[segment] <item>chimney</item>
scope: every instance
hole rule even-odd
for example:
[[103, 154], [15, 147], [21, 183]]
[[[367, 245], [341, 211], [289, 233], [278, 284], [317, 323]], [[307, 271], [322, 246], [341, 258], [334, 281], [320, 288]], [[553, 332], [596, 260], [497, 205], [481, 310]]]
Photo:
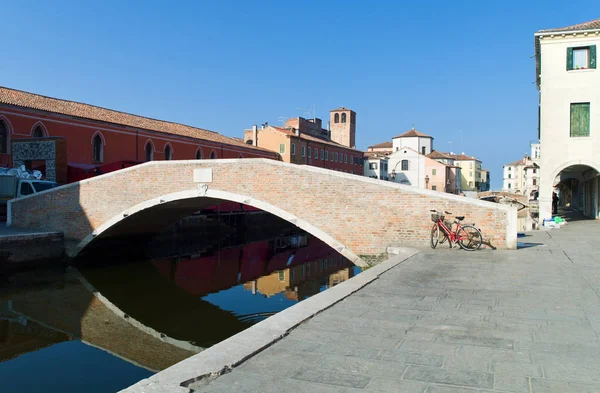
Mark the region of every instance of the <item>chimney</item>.
[[298, 138], [300, 135], [300, 130], [298, 129], [294, 129], [295, 134]]
[[257, 146], [257, 136], [258, 134], [257, 125], [253, 125], [253, 141], [252, 145], [255, 146]]

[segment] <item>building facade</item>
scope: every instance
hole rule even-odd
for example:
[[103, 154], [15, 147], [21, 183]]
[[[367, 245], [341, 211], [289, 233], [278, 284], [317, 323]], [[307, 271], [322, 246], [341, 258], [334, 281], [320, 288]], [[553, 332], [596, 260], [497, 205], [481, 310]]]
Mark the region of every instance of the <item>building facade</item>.
[[284, 162], [302, 165], [309, 165], [363, 176], [363, 153], [349, 146], [354, 142], [356, 125], [349, 121], [355, 121], [356, 117], [354, 112], [346, 109], [331, 111], [330, 115], [333, 122], [338, 121], [336, 131], [336, 139], [348, 141], [346, 146], [334, 141], [329, 137], [330, 131], [322, 127], [322, 120], [318, 118], [312, 119], [307, 119], [300, 117], [288, 119], [283, 127], [278, 127], [267, 125], [260, 128], [256, 126], [244, 131], [244, 140], [246, 144], [264, 148], [279, 154]]
[[393, 138], [392, 143], [393, 152], [396, 152], [405, 147], [407, 147], [423, 155], [430, 154], [433, 149], [433, 137], [418, 131], [413, 128], [407, 132]]
[[[64, 138], [66, 142], [66, 160], [69, 169], [85, 170], [91, 175], [95, 169], [108, 167], [111, 163], [128, 161], [134, 163], [154, 160], [238, 158], [260, 157], [279, 160], [279, 156], [271, 151], [247, 145], [240, 140], [226, 137], [215, 132], [180, 124], [158, 120], [111, 110], [86, 104], [48, 97], [12, 89], [0, 87], [0, 166], [9, 167], [13, 165], [12, 140]], [[35, 161], [26, 164], [32, 169], [45, 163]]]
[[454, 164], [461, 168], [461, 190], [464, 192], [477, 192], [481, 191], [482, 177], [482, 161], [473, 156], [468, 156], [464, 154], [455, 154], [451, 152], [449, 153], [442, 153], [454, 159]]
[[370, 146], [367, 148], [367, 152], [379, 153], [387, 155], [391, 154], [393, 151], [393, 142], [384, 142], [374, 145]]
[[365, 152], [363, 160], [363, 175], [367, 177], [383, 180], [389, 180], [388, 171], [388, 163], [389, 159], [387, 155], [381, 153]]
[[526, 195], [527, 184], [525, 168], [533, 164], [528, 156], [503, 166], [503, 187], [502, 191], [504, 192], [516, 194]]
[[455, 164], [455, 159], [443, 153], [433, 150], [427, 157], [430, 159], [442, 164], [445, 166], [445, 171], [446, 175], [445, 180], [445, 192], [449, 193], [458, 194], [462, 193], [461, 184], [461, 177], [462, 179], [461, 168]]
[[540, 163], [539, 210], [541, 219], [552, 217], [552, 192], [558, 192], [561, 205], [573, 208], [590, 217], [599, 218], [600, 204], [600, 187], [598, 175], [600, 170], [600, 75], [597, 69], [597, 48], [600, 44], [600, 19], [584, 23], [555, 29], [539, 30], [534, 36], [536, 63], [536, 82], [539, 93], [539, 117]]

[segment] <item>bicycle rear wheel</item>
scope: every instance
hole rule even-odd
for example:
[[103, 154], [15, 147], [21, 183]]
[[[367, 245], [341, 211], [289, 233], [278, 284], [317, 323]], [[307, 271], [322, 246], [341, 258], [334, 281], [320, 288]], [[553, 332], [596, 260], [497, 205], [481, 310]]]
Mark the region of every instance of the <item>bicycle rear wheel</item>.
[[439, 225], [436, 223], [432, 226], [430, 243], [432, 249], [434, 249], [437, 247], [439, 240], [439, 236], [440, 232]]
[[467, 225], [461, 227], [457, 233], [458, 244], [462, 248], [467, 251], [473, 251], [478, 250], [481, 246], [483, 241], [481, 233], [478, 229], [473, 226]]

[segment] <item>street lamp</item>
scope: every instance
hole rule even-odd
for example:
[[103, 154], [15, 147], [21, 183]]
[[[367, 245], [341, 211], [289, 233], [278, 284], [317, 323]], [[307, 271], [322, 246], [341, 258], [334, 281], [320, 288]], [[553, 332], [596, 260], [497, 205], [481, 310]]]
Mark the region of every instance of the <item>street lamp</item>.
[[429, 180], [429, 176], [427, 174], [425, 177], [426, 188], [428, 189]]

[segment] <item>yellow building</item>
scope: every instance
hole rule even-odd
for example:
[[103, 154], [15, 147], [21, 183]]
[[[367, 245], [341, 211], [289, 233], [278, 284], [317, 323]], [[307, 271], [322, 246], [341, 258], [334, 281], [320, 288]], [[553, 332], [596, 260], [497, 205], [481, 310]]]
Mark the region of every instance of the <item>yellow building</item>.
[[461, 168], [461, 187], [462, 191], [473, 191], [477, 192], [481, 191], [482, 185], [487, 179], [482, 178], [482, 161], [474, 157], [470, 157], [464, 154], [442, 153], [454, 159], [455, 165]]

